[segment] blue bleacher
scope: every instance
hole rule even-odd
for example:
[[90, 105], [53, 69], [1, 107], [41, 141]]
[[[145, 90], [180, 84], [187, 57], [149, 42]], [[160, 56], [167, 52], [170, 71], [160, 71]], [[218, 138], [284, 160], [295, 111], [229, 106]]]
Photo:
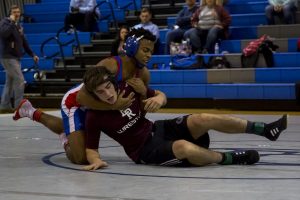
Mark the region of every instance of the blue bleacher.
[[[60, 51], [59, 46], [58, 44], [47, 44], [44, 48], [44, 53], [45, 55], [42, 54], [40, 47], [40, 45], [31, 45], [31, 47], [33, 51], [36, 55], [40, 57], [43, 56], [50, 56], [55, 54]], [[71, 45], [66, 45], [68, 46], [63, 46], [64, 56], [69, 57], [73, 55], [73, 46]], [[24, 57], [29, 57], [28, 53], [27, 55], [26, 53]], [[58, 55], [57, 57], [59, 57]]]
[[[282, 53], [274, 53], [274, 62], [275, 64], [273, 68], [256, 68], [252, 71], [254, 75], [253, 82], [217, 83], [210, 83], [209, 78], [210, 70], [206, 69], [196, 70], [169, 70], [169, 64], [171, 60], [170, 55], [157, 55], [153, 56], [148, 64], [151, 74], [151, 87], [161, 90], [166, 93], [169, 98], [200, 98], [223, 99], [282, 99], [286, 100], [295, 99], [295, 82], [300, 81], [300, 53], [296, 53], [296, 42], [297, 38], [288, 38], [288, 52]], [[258, 32], [258, 25], [266, 25], [265, 8], [268, 3], [268, 0], [230, 0], [229, 4], [225, 6], [228, 10], [232, 17], [232, 23], [230, 29], [230, 36], [229, 40], [222, 41], [220, 47], [221, 51], [225, 50], [231, 53], [241, 53], [242, 40], [249, 39], [255, 39], [259, 37]], [[26, 14], [30, 14], [36, 21], [36, 23], [24, 25], [28, 40], [32, 42], [34, 50], [38, 51], [34, 45], [42, 41], [42, 37], [34, 41], [34, 33], [41, 33], [45, 35], [50, 33], [54, 33], [63, 26], [64, 15], [69, 8], [69, 0], [41, 0], [41, 4], [31, 5], [26, 5], [24, 9]], [[124, 20], [124, 12], [115, 5], [113, 0], [109, 0], [114, 4], [114, 12], [118, 21]], [[105, 21], [100, 24], [100, 32], [108, 32], [108, 21]], [[163, 45], [165, 41], [165, 34], [170, 29], [160, 30], [160, 38]], [[53, 68], [53, 61], [42, 59], [41, 62], [45, 62], [40, 66], [48, 66]], [[31, 58], [23, 58], [22, 64], [28, 66], [33, 64]], [[103, 15], [109, 13], [107, 5], [104, 5], [100, 8]], [[129, 2], [125, 0], [118, 0], [120, 8]], [[168, 25], [174, 24], [175, 17], [168, 17]], [[49, 46], [49, 52], [55, 51], [55, 43]], [[90, 38], [87, 34], [85, 38], [85, 44], [90, 43]], [[205, 55], [203, 59], [207, 62], [211, 55]], [[155, 63], [159, 69], [152, 69]], [[139, 9], [141, 1], [138, 0]], [[133, 9], [133, 5], [128, 9]], [[67, 38], [69, 36], [63, 35]]]
[[[45, 70], [49, 71], [53, 70], [54, 66], [54, 60], [52, 59], [45, 59], [41, 57], [40, 56], [39, 64], [38, 62], [39, 68], [40, 70], [44, 70], [45, 72]], [[32, 58], [31, 58], [26, 57], [21, 59], [21, 68], [23, 69], [28, 68], [32, 68], [30, 67], [34, 66], [34, 62]], [[2, 66], [1, 65], [0, 63], [0, 71], [3, 71], [4, 70]]]
[[[36, 4], [25, 4], [24, 9], [25, 13], [38, 13], [49, 12], [53, 12], [57, 11], [58, 12], [63, 11], [67, 12], [69, 9], [69, 2], [71, 1], [42, 1], [42, 3]], [[135, 7], [133, 3], [133, 0], [129, 1], [128, 0], [118, 1], [118, 5], [116, 5], [114, 0], [109, 0], [113, 7], [113, 9], [121, 9], [125, 7], [126, 7], [126, 10], [135, 10]], [[110, 5], [105, 3], [100, 6], [100, 11], [110, 9]], [[138, 10], [141, 9], [141, 4], [142, 4], [141, 0], [135, 0], [136, 4]], [[102, 1], [97, 1], [98, 3]]]
[[[33, 82], [34, 81], [33, 74], [34, 76], [34, 72], [30, 71], [29, 71], [25, 73], [24, 72], [24, 77], [27, 84], [28, 82], [28, 84]], [[4, 71], [0, 71], [0, 86], [4, 84], [5, 82], [5, 73]]]
[[[209, 69], [187, 70], [173, 70], [168, 69], [164, 70], [151, 70], [151, 79], [150, 83], [153, 84], [205, 84], [209, 83], [208, 80], [208, 75]], [[254, 71], [254, 78], [253, 83], [293, 83], [300, 79], [300, 67], [297, 68], [288, 67], [284, 68], [257, 68], [253, 69]]]
[[[241, 44], [241, 40], [225, 40], [220, 43], [220, 51], [227, 51], [231, 53], [238, 53], [242, 52]], [[297, 42], [298, 38], [289, 38], [288, 41], [288, 52], [297, 52]], [[276, 40], [275, 43], [276, 45]]]
[[295, 99], [295, 83], [283, 84], [274, 84], [270, 83], [258, 84], [242, 84], [236, 83], [234, 84], [149, 84], [154, 89], [161, 90], [170, 98], [199, 98], [222, 99], [263, 99], [290, 100]]
[[[62, 22], [49, 22], [47, 23], [25, 23], [23, 24], [25, 32], [26, 33], [55, 33], [64, 26], [64, 23]], [[104, 21], [98, 21], [98, 26], [101, 32], [106, 33], [109, 31], [108, 23], [107, 20], [102, 20]]]
[[[55, 36], [55, 34], [51, 33], [29, 33], [31, 34], [26, 34], [26, 37], [30, 45], [38, 44], [41, 44], [46, 40], [50, 38]], [[91, 37], [89, 32], [78, 32], [78, 37], [80, 44], [90, 44], [91, 42]], [[74, 39], [74, 34], [61, 33], [59, 37], [61, 43], [66, 43]], [[53, 44], [58, 43], [54, 40], [52, 40], [48, 42], [50, 43], [48, 44]]]
[[[275, 68], [280, 67], [300, 67], [300, 61], [299, 63], [300, 57], [300, 53], [296, 52], [290, 52], [288, 53], [274, 53], [274, 66]], [[171, 56], [169, 55], [153, 55], [147, 65], [148, 69], [152, 69], [154, 64], [163, 64], [168, 67], [171, 61]], [[214, 54], [204, 54], [203, 56], [204, 58], [204, 62], [205, 60], [206, 64], [211, 56], [214, 56]], [[238, 66], [232, 66], [235, 67], [240, 67]]]
[[[33, 21], [38, 23], [47, 22], [60, 22], [64, 21], [64, 20], [66, 13], [65, 11], [60, 12], [56, 11], [55, 11], [52, 13], [51, 14], [48, 10], [47, 12], [32, 13], [28, 14], [29, 16], [33, 18]], [[114, 12], [115, 17], [118, 22], [124, 22], [125, 20], [125, 13], [124, 11], [119, 9], [115, 9]], [[111, 21], [112, 19], [111, 11], [109, 10], [102, 10], [101, 13], [101, 17]]]
[[267, 1], [253, 2], [247, 2], [242, 1], [238, 2], [233, 4], [233, 3], [225, 6], [225, 7], [231, 15], [232, 14], [239, 14], [244, 13], [242, 14], [251, 13], [262, 13], [265, 11], [265, 7], [269, 4], [268, 3]]
[[[250, 14], [233, 14], [231, 15], [232, 19], [231, 26], [249, 26], [266, 25], [267, 23], [264, 13], [252, 13]], [[168, 17], [167, 21], [168, 25], [168, 27], [171, 27], [176, 21], [176, 17]]]
[[[230, 31], [230, 35], [229, 38], [230, 40], [243, 39], [254, 39], [258, 37], [257, 30], [257, 26], [238, 26], [234, 27], [230, 27], [229, 29]], [[165, 40], [165, 36], [168, 30], [170, 29], [161, 29], [160, 32], [160, 38], [162, 41], [163, 43]]]
[[[244, 39], [255, 39], [258, 37], [257, 30], [257, 26], [239, 26], [235, 27], [229, 27], [230, 33], [229, 39], [231, 40]], [[160, 29], [160, 38], [162, 42], [165, 42], [165, 36], [169, 29]]]

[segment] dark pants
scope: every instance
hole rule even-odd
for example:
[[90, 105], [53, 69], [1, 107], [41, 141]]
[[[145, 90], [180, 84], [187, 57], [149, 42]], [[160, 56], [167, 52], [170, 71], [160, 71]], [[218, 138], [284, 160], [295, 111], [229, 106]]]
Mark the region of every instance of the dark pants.
[[267, 21], [267, 22], [269, 25], [273, 25], [275, 24], [275, 20], [274, 17], [277, 16], [280, 18], [284, 19], [284, 23], [287, 24], [295, 24], [295, 13], [297, 9], [297, 8], [293, 2], [291, 2], [285, 5], [284, 6], [281, 12], [276, 12], [273, 5], [268, 5], [265, 10]]
[[166, 43], [165, 50], [165, 54], [170, 54], [170, 46], [171, 42], [181, 42], [181, 41], [183, 38], [184, 34], [186, 30], [184, 30], [179, 28], [177, 29], [171, 30], [167, 32], [166, 37]]
[[189, 38], [194, 52], [197, 51], [201, 51], [204, 49], [206, 49], [208, 53], [214, 53], [214, 47], [217, 41], [224, 38], [224, 30], [218, 27], [213, 27], [207, 30], [206, 30], [198, 28], [193, 28], [187, 31], [184, 35], [184, 39], [185, 39]]
[[70, 27], [70, 25], [77, 27], [75, 28], [81, 31], [86, 31], [90, 32], [94, 31], [98, 31], [98, 28], [96, 22], [97, 18], [95, 16], [94, 12], [89, 12], [85, 13], [70, 13], [66, 15], [65, 20], [65, 26], [66, 32]]
[[159, 55], [163, 54], [163, 49], [161, 47], [161, 43], [160, 39], [156, 39], [158, 40], [155, 42], [153, 55]]

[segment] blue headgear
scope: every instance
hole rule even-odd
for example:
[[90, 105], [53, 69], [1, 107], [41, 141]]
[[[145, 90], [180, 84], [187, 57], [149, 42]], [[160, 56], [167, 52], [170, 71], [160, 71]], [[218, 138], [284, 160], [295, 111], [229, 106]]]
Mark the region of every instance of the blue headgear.
[[139, 41], [144, 37], [143, 35], [137, 38], [134, 34], [133, 36], [128, 37], [126, 40], [125, 45], [124, 43], [124, 48], [126, 55], [130, 57], [134, 57], [136, 54], [138, 50], [139, 46]]

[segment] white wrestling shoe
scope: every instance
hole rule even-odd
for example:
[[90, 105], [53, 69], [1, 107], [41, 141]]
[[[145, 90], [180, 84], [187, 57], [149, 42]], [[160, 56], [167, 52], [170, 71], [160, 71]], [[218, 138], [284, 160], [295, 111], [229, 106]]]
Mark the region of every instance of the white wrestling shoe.
[[23, 99], [18, 106], [15, 112], [14, 111], [13, 120], [15, 120], [16, 121], [22, 118], [27, 117], [31, 119], [32, 121], [33, 119], [33, 115], [34, 113], [37, 109], [33, 107], [29, 100], [25, 99]]

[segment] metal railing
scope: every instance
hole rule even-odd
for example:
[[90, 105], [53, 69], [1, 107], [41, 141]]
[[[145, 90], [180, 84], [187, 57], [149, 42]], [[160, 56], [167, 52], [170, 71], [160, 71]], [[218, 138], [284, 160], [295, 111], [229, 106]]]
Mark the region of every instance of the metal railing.
[[37, 82], [38, 81], [40, 89], [40, 95], [43, 97], [47, 96], [46, 95], [43, 82], [42, 80], [45, 78], [45, 74], [42, 70], [41, 72], [39, 65], [36, 63], [34, 63], [34, 65], [32, 67], [26, 68], [22, 70], [23, 73], [32, 72], [33, 70], [34, 74], [34, 78]]
[[135, 12], [136, 11], [138, 11], [136, 0], [131, 0], [133, 1], [128, 3], [122, 7], [119, 6], [118, 0], [114, 0], [116, 6], [120, 9], [128, 10], [128, 7], [132, 5], [134, 5]]
[[[65, 81], [69, 83], [70, 79], [68, 71], [66, 64], [65, 55], [63, 47], [67, 46], [74, 43], [75, 41], [76, 47], [77, 48], [78, 48], [80, 60], [80, 66], [81, 68], [85, 68], [85, 63], [83, 59], [81, 48], [81, 45], [79, 40], [78, 33], [75, 27], [71, 25], [70, 28], [72, 28], [74, 31], [74, 38], [64, 43], [62, 42], [60, 37], [61, 33], [65, 31], [65, 27], [62, 28], [57, 31], [56, 36], [51, 37], [46, 40], [41, 44], [41, 48], [40, 49], [42, 57], [43, 57], [46, 59], [52, 59], [55, 57], [60, 55], [61, 58], [63, 63], [63, 67], [65, 72]], [[49, 42], [51, 41], [54, 40], [59, 47], [59, 51], [54, 53], [51, 55], [46, 55], [44, 49]]]
[[111, 15], [113, 21], [113, 25], [114, 25], [116, 32], [118, 29], [118, 23], [115, 16], [114, 9], [112, 4], [109, 0], [105, 0], [103, 1], [99, 1], [95, 7], [94, 8], [93, 12], [96, 13], [96, 9], [101, 7], [104, 4], [108, 4], [110, 9], [110, 13], [112, 13], [106, 16], [100, 16], [100, 20], [99, 18], [100, 22], [102, 20], [108, 19]]

